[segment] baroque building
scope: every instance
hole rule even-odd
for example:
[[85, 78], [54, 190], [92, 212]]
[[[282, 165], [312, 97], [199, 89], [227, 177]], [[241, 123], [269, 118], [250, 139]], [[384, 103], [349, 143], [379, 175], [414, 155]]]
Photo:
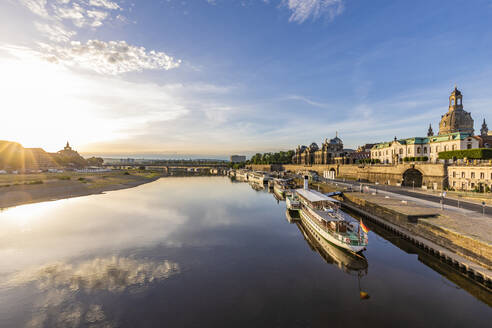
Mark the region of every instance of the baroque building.
[[394, 141], [376, 144], [371, 150], [371, 159], [378, 159], [381, 163], [390, 164], [402, 163], [405, 157], [417, 157], [423, 161], [437, 162], [439, 152], [444, 151], [480, 148], [480, 138], [473, 135], [473, 120], [469, 112], [464, 111], [462, 101], [463, 97], [461, 92], [455, 87], [449, 98], [449, 103], [448, 112], [442, 115], [439, 127], [439, 133], [435, 137], [431, 125], [429, 126], [427, 137], [417, 137], [402, 139], [397, 139], [395, 136]]
[[468, 134], [473, 135], [474, 130], [473, 126], [474, 122], [471, 116], [471, 113], [464, 111], [463, 106], [462, 99], [463, 97], [461, 92], [456, 87], [452, 92], [449, 98], [449, 107], [448, 112], [442, 115], [439, 127], [439, 135], [459, 132]]
[[314, 142], [308, 147], [299, 145], [296, 149], [292, 161], [293, 164], [305, 165], [322, 164], [328, 164], [335, 163], [335, 158], [344, 157], [346, 153], [343, 148], [343, 144], [342, 140], [338, 136], [337, 132], [335, 137], [329, 140], [325, 139], [325, 140], [321, 146], [321, 148]]

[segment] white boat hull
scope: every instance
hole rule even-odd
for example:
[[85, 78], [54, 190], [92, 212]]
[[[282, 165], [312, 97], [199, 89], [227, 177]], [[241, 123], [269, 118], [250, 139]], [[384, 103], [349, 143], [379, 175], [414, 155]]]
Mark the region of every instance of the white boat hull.
[[342, 241], [328, 233], [318, 226], [309, 215], [306, 214], [302, 208], [300, 211], [301, 218], [308, 224], [319, 234], [326, 240], [334, 245], [352, 252], [357, 253], [365, 249], [367, 247], [363, 246], [360, 246], [350, 245]]

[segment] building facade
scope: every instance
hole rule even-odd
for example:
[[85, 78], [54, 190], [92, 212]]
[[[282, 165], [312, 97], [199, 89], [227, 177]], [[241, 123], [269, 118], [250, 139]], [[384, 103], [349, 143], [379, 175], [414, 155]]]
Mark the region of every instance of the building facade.
[[435, 137], [431, 126], [429, 126], [427, 137], [418, 137], [403, 139], [396, 139], [390, 142], [376, 144], [371, 150], [371, 158], [379, 160], [381, 163], [390, 164], [402, 163], [406, 157], [409, 158], [416, 157], [420, 161], [429, 161], [433, 163], [437, 162], [439, 152], [446, 151], [480, 148], [480, 137], [473, 136], [473, 120], [470, 113], [463, 110], [462, 95], [460, 91], [455, 87], [449, 98], [449, 105], [448, 112], [442, 115], [439, 127], [439, 134]]
[[492, 165], [490, 164], [478, 165], [452, 165], [448, 166], [448, 175], [449, 187], [455, 190], [489, 192], [492, 188]]
[[238, 163], [245, 162], [246, 160], [246, 156], [240, 155], [231, 155], [230, 158], [230, 162], [233, 163]]
[[326, 139], [321, 146], [321, 148], [314, 142], [308, 147], [299, 145], [296, 149], [292, 161], [293, 164], [305, 165], [322, 164], [330, 164], [335, 163], [335, 158], [343, 157], [346, 155], [346, 151], [343, 148], [343, 144], [342, 140], [338, 136], [338, 132], [335, 137], [330, 140]]

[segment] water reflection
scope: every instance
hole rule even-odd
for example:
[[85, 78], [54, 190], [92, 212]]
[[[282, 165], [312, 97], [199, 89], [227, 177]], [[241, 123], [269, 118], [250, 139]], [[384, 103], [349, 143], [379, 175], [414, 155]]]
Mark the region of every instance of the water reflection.
[[[441, 283], [442, 277], [406, 253], [371, 232], [371, 246], [365, 253], [366, 259], [352, 259], [321, 243], [302, 225], [295, 226], [285, 223], [285, 205], [276, 203], [266, 191], [254, 192], [247, 183], [230, 183], [227, 178], [168, 178], [134, 188], [110, 193], [10, 209], [0, 214], [0, 327], [191, 327], [323, 327], [329, 324], [347, 327], [400, 325], [405, 327], [440, 326], [450, 320], [460, 327], [475, 321], [474, 328], [486, 321], [489, 308], [461, 290], [448, 288]], [[370, 301], [359, 301], [358, 279], [360, 275], [362, 291], [371, 293]], [[372, 268], [368, 275], [368, 260]]]
[[100, 326], [109, 327], [115, 326], [105, 313], [101, 304], [95, 304], [84, 301], [90, 295], [91, 300], [97, 299], [96, 295], [103, 293], [120, 294], [125, 292], [138, 293], [143, 291], [153, 284], [168, 278], [180, 272], [180, 267], [178, 263], [167, 261], [158, 262], [132, 258], [112, 256], [107, 258], [97, 258], [73, 264], [59, 262], [29, 269], [10, 275], [0, 286], [4, 290], [15, 289], [20, 290], [24, 289], [35, 295], [32, 300], [33, 316], [25, 326], [30, 327], [38, 327], [53, 326], [74, 327], [96, 323]]

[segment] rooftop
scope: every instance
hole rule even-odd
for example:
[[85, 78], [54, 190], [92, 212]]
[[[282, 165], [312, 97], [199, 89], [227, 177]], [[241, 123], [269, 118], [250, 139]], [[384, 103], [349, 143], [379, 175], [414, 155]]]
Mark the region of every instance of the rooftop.
[[296, 193], [310, 202], [316, 202], [325, 201], [334, 202], [338, 202], [338, 200], [334, 199], [314, 190], [308, 189], [296, 189]]

